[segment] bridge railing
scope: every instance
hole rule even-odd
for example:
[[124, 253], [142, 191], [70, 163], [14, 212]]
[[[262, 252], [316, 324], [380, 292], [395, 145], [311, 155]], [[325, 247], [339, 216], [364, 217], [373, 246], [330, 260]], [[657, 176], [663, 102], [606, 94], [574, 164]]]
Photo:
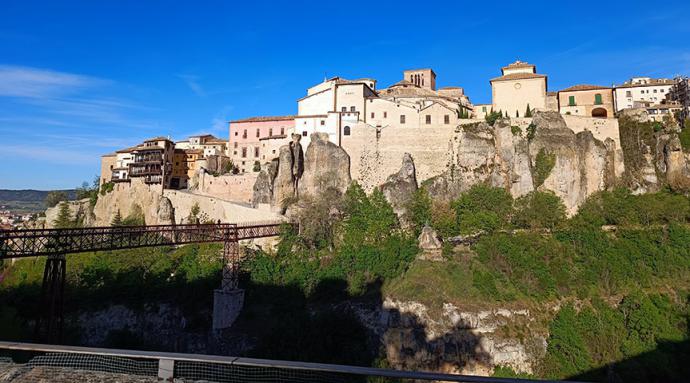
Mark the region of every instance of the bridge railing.
[[196, 243], [224, 242], [230, 239], [237, 240], [275, 236], [279, 234], [283, 223], [274, 221], [269, 223], [259, 223], [240, 226], [226, 223], [212, 224], [153, 225], [139, 226], [97, 227], [52, 229], [35, 229], [0, 231], [0, 259], [96, 251], [111, 250]]
[[[87, 381], [104, 381], [116, 377], [120, 380], [130, 381], [117, 374], [126, 374], [134, 377], [150, 377], [153, 382], [157, 378], [165, 381], [190, 382], [202, 381], [213, 382], [361, 382], [369, 381], [386, 382], [409, 382], [432, 381], [488, 383], [512, 383], [545, 382], [539, 380], [487, 377], [415, 371], [408, 371], [341, 365], [206, 355], [79, 347], [23, 343], [0, 342], [0, 376], [14, 374], [15, 379], [21, 381]], [[28, 352], [34, 356], [27, 362], [19, 364], [8, 358], [2, 358], [3, 350], [6, 355], [19, 351]], [[63, 376], [70, 380], [57, 379]]]

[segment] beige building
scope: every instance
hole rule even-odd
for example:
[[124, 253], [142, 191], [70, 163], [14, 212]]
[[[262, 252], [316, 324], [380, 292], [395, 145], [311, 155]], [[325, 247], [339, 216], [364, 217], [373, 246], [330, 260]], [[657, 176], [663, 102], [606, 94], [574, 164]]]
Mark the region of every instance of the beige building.
[[609, 87], [593, 85], [576, 85], [560, 91], [558, 93], [559, 110], [561, 114], [603, 118], [614, 118], [613, 89]]
[[648, 77], [634, 77], [622, 84], [614, 87], [615, 105], [616, 112], [624, 109], [636, 107], [635, 103], [644, 102], [650, 105], [657, 104], [662, 104], [668, 94], [676, 81], [669, 79], [656, 79]]
[[116, 164], [117, 157], [116, 153], [112, 153], [101, 156], [100, 181], [101, 186], [107, 182], [111, 182], [113, 170]]
[[506, 112], [511, 117], [524, 117], [528, 106], [532, 110], [544, 110], [547, 106], [547, 75], [536, 74], [536, 66], [522, 61], [517, 61], [502, 68], [502, 76], [490, 80], [492, 91], [492, 106], [495, 111], [500, 111], [505, 114]]

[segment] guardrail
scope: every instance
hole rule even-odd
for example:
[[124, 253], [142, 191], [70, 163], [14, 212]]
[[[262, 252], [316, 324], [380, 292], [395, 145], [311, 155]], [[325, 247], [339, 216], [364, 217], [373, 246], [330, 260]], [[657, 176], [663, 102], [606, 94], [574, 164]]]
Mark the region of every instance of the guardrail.
[[387, 379], [395, 380], [464, 382], [471, 383], [517, 383], [540, 382], [562, 382], [556, 381], [488, 377], [414, 371], [404, 371], [387, 369], [329, 364], [271, 360], [237, 357], [97, 348], [40, 344], [4, 342], [0, 341], [0, 350], [49, 354], [35, 357], [28, 362], [17, 366], [24, 366], [28, 369], [40, 367], [68, 368], [80, 371], [96, 371], [104, 373], [123, 373], [135, 376], [148, 376], [169, 381], [181, 382], [202, 380], [212, 382], [238, 381], [247, 382], [274, 382], [359, 381], [366, 378], [376, 377], [383, 381]]

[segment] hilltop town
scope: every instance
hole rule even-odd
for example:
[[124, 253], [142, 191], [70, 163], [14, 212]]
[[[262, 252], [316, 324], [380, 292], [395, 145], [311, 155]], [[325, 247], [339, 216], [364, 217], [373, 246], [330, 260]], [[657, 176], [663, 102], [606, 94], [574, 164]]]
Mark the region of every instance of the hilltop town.
[[[663, 79], [636, 77], [616, 86], [579, 84], [557, 91], [548, 89], [548, 76], [538, 72], [535, 65], [517, 60], [500, 69], [500, 76], [490, 79], [492, 104], [473, 104], [461, 86], [437, 87], [437, 74], [431, 69], [405, 70], [400, 81], [385, 88], [378, 88], [376, 79], [368, 78], [350, 80], [339, 77], [328, 78], [308, 89], [305, 96], [297, 100], [297, 114], [282, 116], [254, 116], [228, 122], [228, 140], [205, 134], [174, 142], [168, 137], [151, 138], [135, 146], [102, 156], [100, 177], [101, 187], [116, 194], [150, 195], [135, 204], [159, 204], [158, 194], [171, 200], [178, 222], [184, 222], [193, 204], [204, 206], [209, 219], [237, 221], [274, 219], [285, 210], [273, 195], [281, 149], [294, 140], [306, 152], [315, 136], [342, 150], [348, 158], [345, 173], [369, 191], [383, 184], [388, 176], [397, 172], [406, 153], [413, 158], [417, 182], [431, 181], [451, 168], [475, 167], [492, 159], [497, 149], [480, 154], [481, 145], [470, 148], [468, 153], [460, 153], [458, 134], [477, 124], [499, 119], [518, 136], [524, 136], [535, 127], [535, 116], [557, 113], [566, 128], [576, 134], [589, 131], [593, 139], [606, 147], [602, 161], [607, 161], [607, 169], [596, 169], [597, 177], [590, 176], [584, 191], [573, 183], [567, 185], [546, 181], [542, 187], [553, 191], [562, 198], [571, 214], [591, 192], [608, 188], [620, 181], [625, 172], [619, 117], [632, 111], [644, 114], [644, 120], [659, 124], [681, 126], [688, 114], [690, 92], [687, 78]], [[539, 187], [530, 180], [517, 181], [527, 170], [511, 169], [505, 182], [491, 181], [503, 186], [517, 197]], [[95, 223], [107, 224], [117, 212], [126, 215], [132, 203], [118, 197], [116, 203], [101, 203], [109, 206], [97, 206]], [[464, 181], [469, 184], [486, 181], [488, 177], [474, 176]], [[146, 215], [155, 221], [158, 207], [154, 206]], [[492, 146], [507, 145], [492, 135]], [[474, 165], [463, 164], [474, 155], [479, 155]], [[534, 167], [537, 152], [532, 155], [527, 167]], [[516, 141], [508, 145], [519, 149], [520, 143]], [[260, 189], [267, 184], [269, 196]], [[554, 147], [548, 150], [556, 152], [564, 148]], [[513, 159], [501, 158], [504, 165]], [[647, 188], [641, 183], [637, 186], [643, 191]]]

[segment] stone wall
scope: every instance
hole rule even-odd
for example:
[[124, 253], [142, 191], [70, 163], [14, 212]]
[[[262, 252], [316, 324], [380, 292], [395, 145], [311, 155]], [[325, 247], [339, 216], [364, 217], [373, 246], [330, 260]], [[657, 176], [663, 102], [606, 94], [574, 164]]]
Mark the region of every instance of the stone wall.
[[192, 207], [196, 204], [198, 204], [200, 211], [205, 217], [214, 222], [219, 220], [224, 223], [243, 223], [278, 220], [282, 218], [279, 215], [266, 210], [258, 209], [217, 198], [193, 194], [187, 191], [175, 190], [165, 190], [164, 196], [170, 200], [175, 211], [175, 217], [176, 223], [188, 223], [188, 218]]
[[253, 190], [251, 190], [258, 176], [259, 172], [252, 172], [235, 175], [225, 175], [217, 176], [204, 172], [200, 172], [197, 177], [196, 189], [194, 193], [212, 197], [216, 197], [224, 200], [245, 203], [251, 203]]

